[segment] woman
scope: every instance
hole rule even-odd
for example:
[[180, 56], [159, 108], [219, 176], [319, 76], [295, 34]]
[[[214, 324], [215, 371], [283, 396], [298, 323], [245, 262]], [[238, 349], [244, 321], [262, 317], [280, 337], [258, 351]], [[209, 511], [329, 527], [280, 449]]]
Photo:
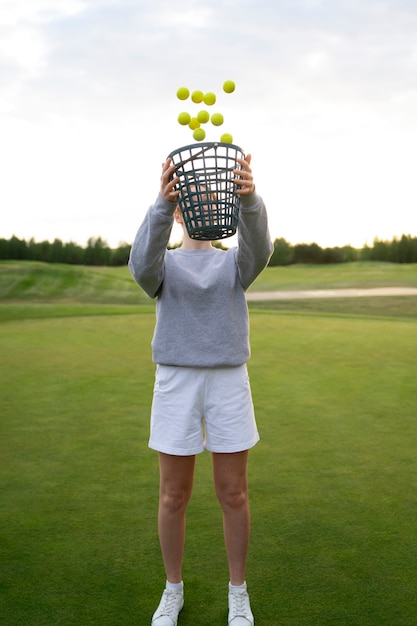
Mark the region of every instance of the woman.
[[[228, 592], [229, 610], [228, 623], [232, 626], [252, 626], [254, 622], [245, 580], [250, 528], [247, 470], [248, 451], [259, 441], [246, 365], [250, 355], [248, 314], [245, 291], [267, 264], [273, 249], [269, 234], [265, 205], [255, 191], [249, 156], [237, 160], [242, 168], [234, 170], [237, 192], [241, 197], [238, 228], [238, 245], [225, 251], [213, 247], [210, 241], [195, 240], [189, 237], [177, 204], [179, 179], [170, 158], [163, 164], [159, 194], [155, 204], [151, 206], [134, 240], [129, 261], [129, 268], [135, 280], [151, 298], [157, 297], [156, 324], [152, 344], [153, 360], [156, 364], [156, 375], [152, 408], [149, 447], [158, 451], [160, 474], [158, 529], [166, 577], [166, 587], [152, 621], [152, 626], [176, 626], [184, 601], [182, 573], [186, 510], [192, 491], [196, 455], [207, 449], [212, 453], [214, 486], [223, 514], [223, 525], [230, 580]], [[183, 242], [180, 248], [168, 251], [167, 247], [174, 219], [183, 226]]]

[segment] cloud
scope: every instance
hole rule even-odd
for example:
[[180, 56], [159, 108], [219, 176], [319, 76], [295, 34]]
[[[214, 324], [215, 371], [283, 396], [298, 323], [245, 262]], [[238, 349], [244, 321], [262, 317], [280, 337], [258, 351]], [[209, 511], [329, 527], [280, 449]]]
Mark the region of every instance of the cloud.
[[46, 53], [46, 46], [44, 40], [35, 29], [24, 26], [20, 26], [2, 38], [0, 45], [1, 55], [11, 63], [16, 65], [23, 70], [26, 76], [34, 76], [40, 72], [45, 65]]
[[417, 13], [412, 3], [369, 1], [295, 1], [278, 3], [265, 0], [236, 3], [226, 0], [208, 1], [184, 0], [180, 10], [165, 0], [149, 2], [86, 2], [67, 0], [60, 3], [44, 0], [18, 1], [6, 4], [9, 30], [2, 29], [2, 56], [6, 66], [13, 60], [25, 72], [19, 76], [23, 96], [36, 88], [40, 107], [87, 115], [112, 114], [113, 106], [128, 111], [139, 106], [153, 105], [163, 92], [174, 88], [180, 74], [197, 82], [200, 76], [210, 81], [222, 69], [233, 70], [237, 79], [252, 83], [253, 89], [248, 91], [248, 102], [259, 100], [260, 95], [268, 102], [284, 103], [326, 98], [333, 102], [350, 101], [378, 102], [401, 98], [403, 103], [416, 88]]
[[60, 0], [59, 4], [53, 0], [3, 0], [1, 8], [1, 22], [3, 25], [14, 26], [24, 23], [32, 22], [33, 23], [70, 16], [84, 10], [89, 4], [83, 0]]
[[[414, 158], [417, 124], [417, 7], [414, 0], [245, 0], [183, 0], [180, 8], [168, 0], [3, 0], [0, 12], [0, 160], [7, 179], [0, 191], [0, 203], [23, 223], [24, 207], [31, 200], [39, 205], [37, 218], [30, 222], [30, 229], [41, 223], [58, 233], [73, 206], [80, 229], [97, 222], [97, 231], [87, 234], [105, 236], [103, 215], [111, 216], [119, 192], [123, 188], [123, 211], [129, 224], [139, 218], [134, 204], [141, 198], [154, 199], [158, 184], [160, 159], [175, 147], [190, 140], [192, 136], [175, 122], [183, 104], [175, 99], [176, 88], [184, 83], [193, 89], [220, 91], [222, 82], [229, 77], [237, 82], [235, 95], [217, 100], [237, 144], [254, 151], [254, 168], [268, 205], [279, 206], [274, 232], [291, 238], [324, 239], [324, 222], [333, 223], [335, 204], [348, 213], [353, 221], [369, 220], [368, 231], [382, 227], [380, 206], [396, 206], [395, 189], [401, 196], [401, 206], [394, 211], [399, 224], [401, 211], [415, 205], [416, 196], [409, 164]], [[111, 236], [127, 239], [126, 231], [112, 225]], [[21, 178], [30, 181], [26, 190], [21, 186], [17, 199], [15, 188]], [[349, 236], [346, 227], [337, 236]], [[24, 200], [30, 188], [33, 199]], [[336, 238], [334, 226], [329, 236]]]

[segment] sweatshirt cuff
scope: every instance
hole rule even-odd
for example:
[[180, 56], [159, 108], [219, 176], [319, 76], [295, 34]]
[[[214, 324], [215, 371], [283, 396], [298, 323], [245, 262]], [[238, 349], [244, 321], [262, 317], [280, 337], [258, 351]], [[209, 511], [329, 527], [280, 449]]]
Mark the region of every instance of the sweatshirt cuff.
[[172, 217], [178, 204], [177, 202], [171, 202], [167, 200], [159, 193], [157, 197], [156, 201], [153, 208], [166, 215]]
[[252, 209], [256, 208], [259, 203], [260, 199], [260, 198], [256, 192], [256, 190], [254, 190], [251, 194], [247, 195], [242, 195], [241, 198], [240, 202], [242, 209]]

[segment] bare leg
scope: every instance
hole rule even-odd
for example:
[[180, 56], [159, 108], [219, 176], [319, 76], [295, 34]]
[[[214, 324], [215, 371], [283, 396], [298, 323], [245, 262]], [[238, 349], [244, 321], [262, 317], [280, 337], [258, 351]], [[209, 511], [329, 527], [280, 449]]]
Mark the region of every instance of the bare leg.
[[182, 581], [182, 563], [185, 539], [186, 517], [186, 509], [192, 492], [195, 462], [195, 456], [176, 456], [159, 453], [160, 481], [160, 488], [158, 518], [158, 531], [167, 580], [172, 583], [178, 583]]
[[212, 453], [213, 471], [215, 490], [223, 512], [223, 523], [225, 543], [229, 566], [230, 582], [234, 585], [241, 585], [245, 582], [246, 563], [248, 551], [250, 534], [250, 516], [248, 492], [247, 469], [248, 451], [226, 454]]

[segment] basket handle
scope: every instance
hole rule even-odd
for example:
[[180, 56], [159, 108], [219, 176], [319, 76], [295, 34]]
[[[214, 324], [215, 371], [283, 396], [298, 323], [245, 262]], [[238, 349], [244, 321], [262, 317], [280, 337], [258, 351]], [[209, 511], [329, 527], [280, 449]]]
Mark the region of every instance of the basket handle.
[[[210, 145], [203, 148], [198, 152], [185, 160], [180, 162], [179, 164], [175, 166], [175, 171], [178, 171], [178, 169], [187, 163], [199, 157], [214, 146]], [[217, 146], [217, 144], [214, 145]]]

